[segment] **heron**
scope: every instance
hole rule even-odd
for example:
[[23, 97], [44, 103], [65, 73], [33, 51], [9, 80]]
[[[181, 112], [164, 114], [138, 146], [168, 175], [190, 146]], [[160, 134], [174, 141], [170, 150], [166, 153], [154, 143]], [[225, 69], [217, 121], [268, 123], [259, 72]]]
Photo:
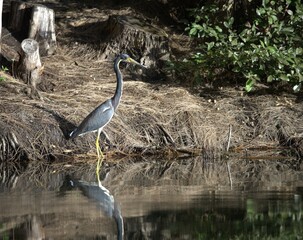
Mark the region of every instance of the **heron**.
[[79, 126], [74, 129], [70, 134], [70, 139], [73, 139], [79, 136], [92, 132], [97, 132], [96, 142], [95, 142], [97, 153], [98, 159], [96, 171], [98, 179], [99, 181], [99, 177], [100, 166], [104, 157], [99, 143], [100, 135], [103, 129], [111, 120], [120, 102], [122, 96], [123, 84], [123, 79], [122, 74], [119, 67], [121, 62], [123, 62], [137, 65], [141, 67], [146, 68], [146, 67], [130, 57], [129, 55], [125, 54], [120, 54], [115, 58], [114, 63], [114, 70], [116, 75], [117, 83], [115, 92], [112, 98], [105, 101], [98, 106], [90, 113], [84, 119]]

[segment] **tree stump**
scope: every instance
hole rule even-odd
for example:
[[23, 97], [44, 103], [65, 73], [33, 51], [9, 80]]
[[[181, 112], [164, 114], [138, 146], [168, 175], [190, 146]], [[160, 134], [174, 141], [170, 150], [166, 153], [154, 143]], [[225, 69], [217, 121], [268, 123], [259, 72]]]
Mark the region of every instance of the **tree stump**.
[[[15, 37], [21, 41], [22, 40], [28, 36], [29, 21], [31, 14], [31, 9], [32, 5], [29, 3], [18, 1], [11, 1], [9, 18], [8, 25], [8, 29], [12, 30], [13, 33]], [[28, 19], [27, 21], [24, 19]]]
[[38, 42], [32, 39], [24, 39], [21, 44], [22, 52], [18, 66], [17, 73], [17, 74], [24, 82], [28, 84], [30, 88], [28, 94], [32, 97], [38, 96], [40, 99], [40, 96], [36, 88], [37, 84], [40, 83], [41, 79], [41, 75], [43, 71], [43, 67], [41, 63], [39, 52], [39, 46]]
[[32, 10], [32, 14], [29, 31], [29, 36], [27, 37], [34, 39], [38, 42], [39, 42], [40, 54], [43, 55], [50, 55], [54, 53], [56, 49], [55, 23], [54, 22], [54, 12], [53, 10], [41, 5], [35, 5]]
[[169, 60], [169, 47], [168, 36], [163, 30], [150, 25], [139, 19], [128, 16], [113, 16], [110, 16], [104, 28], [102, 33], [104, 37], [103, 54], [101, 55], [102, 59], [113, 58], [120, 52], [125, 52], [135, 57], [141, 56], [140, 62], [142, 63], [150, 68], [159, 68], [159, 59]]
[[[2, 44], [2, 14], [3, 4], [3, 0], [0, 0], [0, 53], [2, 52], [1, 48]], [[1, 53], [0, 55], [0, 62], [1, 60]]]
[[41, 56], [50, 55], [54, 53], [56, 49], [55, 22], [54, 24], [54, 11], [42, 5], [35, 5], [30, 3], [18, 1], [11, 1], [11, 9], [8, 27], [14, 34], [19, 41], [21, 41], [25, 38], [31, 38], [35, 40], [39, 43], [39, 50]]

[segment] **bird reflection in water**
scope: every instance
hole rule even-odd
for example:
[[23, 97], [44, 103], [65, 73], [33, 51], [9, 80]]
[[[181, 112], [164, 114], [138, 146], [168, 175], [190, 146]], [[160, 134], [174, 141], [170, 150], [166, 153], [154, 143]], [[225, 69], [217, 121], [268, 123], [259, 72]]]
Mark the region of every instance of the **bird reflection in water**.
[[98, 183], [75, 180], [68, 178], [68, 182], [71, 187], [74, 188], [78, 188], [83, 194], [83, 195], [97, 203], [97, 207], [101, 209], [107, 216], [113, 218], [117, 226], [117, 238], [118, 240], [122, 240], [124, 237], [124, 228], [122, 215], [118, 205], [115, 201], [113, 196], [108, 189], [103, 186], [102, 185], [100, 181]]

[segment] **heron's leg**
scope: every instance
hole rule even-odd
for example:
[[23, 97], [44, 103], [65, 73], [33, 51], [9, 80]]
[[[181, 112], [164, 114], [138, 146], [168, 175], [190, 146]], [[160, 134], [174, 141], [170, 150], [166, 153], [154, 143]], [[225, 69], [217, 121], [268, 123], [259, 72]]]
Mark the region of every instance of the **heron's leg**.
[[99, 176], [101, 165], [102, 167], [102, 163], [104, 156], [100, 147], [99, 141], [100, 139], [100, 134], [102, 130], [100, 128], [98, 131], [96, 142], [96, 147], [98, 159], [96, 169], [96, 173], [98, 182], [100, 185], [100, 176]]

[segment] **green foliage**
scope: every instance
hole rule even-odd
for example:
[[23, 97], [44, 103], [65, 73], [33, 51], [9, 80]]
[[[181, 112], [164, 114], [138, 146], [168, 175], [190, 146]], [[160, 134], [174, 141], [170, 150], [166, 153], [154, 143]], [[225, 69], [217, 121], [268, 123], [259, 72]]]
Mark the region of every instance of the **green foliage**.
[[[0, 72], [2, 72], [6, 73], [8, 70], [8, 68], [3, 66], [1, 66], [1, 68]], [[4, 77], [0, 75], [0, 82], [3, 81], [5, 81], [5, 77]]]
[[216, 14], [220, 16], [224, 15], [220, 9], [214, 5], [203, 6], [202, 8], [190, 10], [194, 20], [186, 29], [190, 35], [200, 42], [197, 49], [197, 53], [188, 60], [183, 66], [183, 68], [192, 68], [193, 64], [199, 73], [203, 73], [209, 75], [213, 74], [218, 69], [222, 69], [236, 73], [242, 74], [246, 80], [246, 90], [250, 92], [257, 81], [266, 82], [281, 81], [288, 82], [294, 85], [294, 90], [299, 92], [303, 76], [303, 7], [300, 0], [279, 0], [275, 1], [263, 0], [261, 6], [256, 9], [254, 18], [241, 27], [234, 28], [234, 17], [225, 17], [226, 21], [218, 21]]

